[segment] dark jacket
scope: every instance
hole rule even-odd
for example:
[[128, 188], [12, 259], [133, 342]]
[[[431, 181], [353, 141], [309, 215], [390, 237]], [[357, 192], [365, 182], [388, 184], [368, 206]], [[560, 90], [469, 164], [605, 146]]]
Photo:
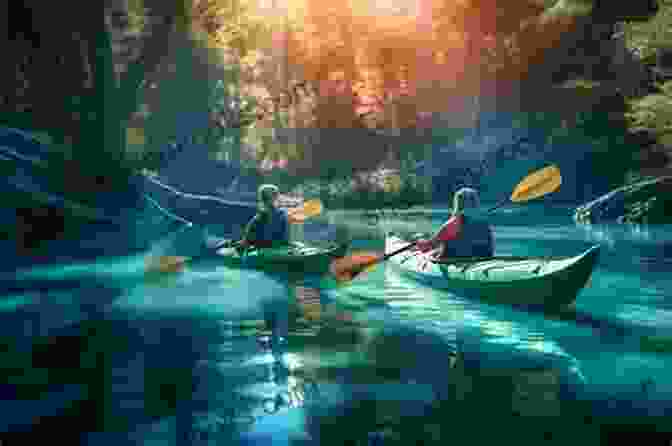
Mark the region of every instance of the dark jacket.
[[247, 226], [245, 234], [247, 239], [252, 243], [260, 246], [272, 244], [285, 244], [289, 242], [289, 225], [287, 215], [285, 211], [274, 208], [267, 211], [261, 211], [256, 214]]
[[463, 215], [463, 220], [461, 230], [458, 238], [444, 243], [440, 255], [441, 258], [457, 257], [490, 257], [494, 255], [494, 241], [492, 232], [489, 223]]

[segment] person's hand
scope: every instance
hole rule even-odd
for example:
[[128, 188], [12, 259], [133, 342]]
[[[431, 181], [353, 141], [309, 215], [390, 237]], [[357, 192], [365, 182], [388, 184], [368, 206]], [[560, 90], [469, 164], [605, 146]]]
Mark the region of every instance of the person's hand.
[[434, 244], [432, 240], [422, 239], [421, 239], [416, 242], [416, 249], [421, 252], [425, 253], [430, 251], [434, 248]]

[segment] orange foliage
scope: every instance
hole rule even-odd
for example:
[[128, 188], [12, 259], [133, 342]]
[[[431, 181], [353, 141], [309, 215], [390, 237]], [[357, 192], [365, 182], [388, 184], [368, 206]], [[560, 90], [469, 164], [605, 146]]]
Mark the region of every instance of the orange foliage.
[[[575, 25], [572, 18], [546, 18], [538, 1], [530, 0], [415, 0], [414, 11], [407, 15], [373, 15], [364, 9], [365, 2], [354, 0], [305, 0], [300, 29], [274, 35], [273, 45], [286, 59], [295, 80], [307, 81], [316, 90], [313, 99], [295, 102], [293, 125], [329, 129], [358, 129], [351, 138], [361, 138], [361, 128], [400, 128], [421, 126], [418, 117], [434, 112], [453, 112], [467, 119], [448, 119], [456, 125], [469, 125], [470, 117], [465, 114], [464, 104], [483, 93], [483, 86], [497, 80], [497, 95], [509, 83], [514, 84], [527, 75], [530, 68], [542, 61], [545, 51], [557, 45], [561, 35]], [[317, 169], [342, 158], [356, 157], [356, 164], [374, 165], [382, 159], [386, 144], [370, 139], [365, 153], [349, 144], [344, 132], [343, 143], [330, 136], [313, 138], [311, 144], [320, 146], [304, 151], [303, 166]]]
[[[404, 16], [371, 12], [372, 2], [363, 0], [293, 0], [294, 7], [301, 3], [300, 28], [288, 34], [280, 32], [274, 36], [272, 46], [286, 56], [294, 78], [312, 82], [318, 86], [322, 113], [333, 116], [317, 119], [321, 124], [351, 127], [356, 120], [355, 111], [362, 97], [369, 97], [362, 102], [375, 102], [372, 98], [385, 100], [387, 96], [399, 96], [399, 90], [405, 90], [406, 102], [412, 97], [417, 111], [443, 111], [452, 98], [478, 95], [486, 76], [515, 79], [522, 77], [547, 49], [557, 44], [559, 38], [574, 22], [563, 23], [561, 18], [548, 21], [542, 15], [544, 8], [538, 0], [409, 0], [397, 3], [407, 6], [410, 12]], [[351, 108], [351, 117], [343, 115]]]
[[[322, 107], [318, 110], [325, 116], [317, 119], [321, 126], [349, 127], [357, 124], [357, 114], [376, 113], [380, 114], [373, 124], [386, 127], [414, 127], [416, 111], [438, 111], [449, 100], [450, 92], [464, 75], [464, 33], [457, 31], [452, 32], [441, 55], [445, 61], [438, 63], [435, 51], [437, 36], [432, 27], [431, 9], [409, 16], [371, 16], [353, 11], [348, 2], [329, 2], [328, 8], [316, 0], [307, 0], [303, 29], [291, 36], [292, 43], [289, 48], [289, 63], [300, 66], [304, 80], [319, 83]], [[442, 86], [447, 94], [439, 95]], [[384, 104], [389, 103], [386, 113]]]

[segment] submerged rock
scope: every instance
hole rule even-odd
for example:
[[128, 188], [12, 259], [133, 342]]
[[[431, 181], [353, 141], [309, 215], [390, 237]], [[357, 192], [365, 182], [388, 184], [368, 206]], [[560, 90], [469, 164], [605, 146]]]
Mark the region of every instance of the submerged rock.
[[489, 401], [489, 408], [503, 415], [525, 417], [556, 417], [561, 415], [575, 399], [577, 393], [586, 382], [574, 360], [567, 358], [547, 356], [526, 356], [516, 357], [503, 351], [473, 351], [462, 348], [458, 348], [452, 371], [452, 384], [456, 400], [467, 407], [480, 407], [483, 401]]
[[642, 181], [616, 189], [600, 197], [577, 208], [574, 214], [574, 220], [578, 223], [589, 224], [609, 222], [630, 223], [663, 223], [668, 222], [672, 212], [669, 212], [672, 205], [672, 199], [669, 194], [672, 189], [672, 176], [666, 176]]

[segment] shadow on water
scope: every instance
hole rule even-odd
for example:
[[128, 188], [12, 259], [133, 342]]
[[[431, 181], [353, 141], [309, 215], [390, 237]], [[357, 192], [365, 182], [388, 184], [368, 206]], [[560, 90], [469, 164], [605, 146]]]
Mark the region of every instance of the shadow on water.
[[556, 320], [575, 323], [579, 326], [589, 327], [593, 329], [598, 330], [601, 334], [610, 335], [617, 337], [624, 337], [632, 334], [632, 327], [623, 322], [610, 319], [606, 317], [601, 317], [586, 311], [574, 308], [569, 308], [552, 312], [546, 312], [542, 310], [529, 309], [527, 311], [536, 312], [551, 320]]

